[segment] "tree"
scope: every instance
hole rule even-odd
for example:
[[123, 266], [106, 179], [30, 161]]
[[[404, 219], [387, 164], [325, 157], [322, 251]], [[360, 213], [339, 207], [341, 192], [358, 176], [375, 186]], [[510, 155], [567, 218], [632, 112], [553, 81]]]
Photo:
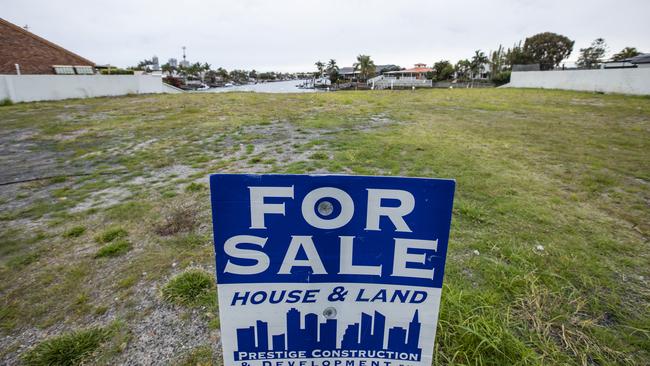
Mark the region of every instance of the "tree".
[[463, 60], [459, 60], [454, 67], [454, 70], [456, 74], [456, 78], [459, 80], [465, 81], [469, 79], [469, 75], [471, 70], [471, 63], [469, 60], [465, 59]]
[[399, 71], [404, 69], [396, 65], [394, 65], [390, 64], [392, 65], [387, 65], [382, 68], [382, 69], [378, 71], [382, 74], [393, 71]]
[[475, 54], [472, 58], [470, 65], [470, 69], [472, 72], [472, 77], [473, 79], [485, 71], [485, 64], [489, 62], [489, 60], [485, 54], [480, 50], [475, 50]]
[[501, 44], [496, 51], [492, 51], [489, 62], [491, 67], [491, 77], [493, 78], [499, 73], [504, 70], [506, 62], [505, 59], [505, 53]]
[[216, 71], [216, 75], [222, 79], [223, 81], [229, 80], [229, 74], [227, 70], [221, 67], [219, 67]]
[[445, 60], [441, 60], [441, 61], [434, 63], [433, 67], [435, 80], [439, 81], [443, 81], [448, 80], [452, 78], [454, 72], [454, 68], [449, 61]]
[[374, 76], [376, 68], [375, 64], [368, 55], [357, 55], [357, 61], [354, 65], [354, 70], [359, 71], [360, 75], [359, 75], [361, 80], [366, 81], [370, 78]]
[[532, 63], [539, 63], [541, 70], [549, 70], [559, 66], [560, 62], [568, 57], [573, 50], [574, 42], [565, 36], [550, 32], [543, 32], [527, 38], [524, 43], [523, 51]]
[[135, 67], [131, 67], [128, 69], [144, 71], [148, 72], [152, 70], [151, 69], [149, 66], [154, 65], [154, 64], [153, 60], [146, 59], [141, 61]]
[[598, 38], [593, 41], [590, 47], [580, 49], [580, 55], [576, 63], [577, 66], [581, 68], [585, 68], [589, 69], [594, 68], [598, 68], [603, 61], [605, 55], [607, 51], [607, 46], [603, 38]]
[[171, 74], [172, 76], [175, 70], [176, 72], [176, 67], [175, 67], [168, 63], [166, 63], [161, 66], [161, 71], [162, 69], [163, 73], [166, 73], [171, 76]]
[[613, 56], [612, 59], [614, 61], [620, 61], [637, 56], [641, 54], [635, 47], [626, 47], [618, 53]]
[[533, 63], [530, 56], [524, 52], [524, 50], [521, 41], [513, 45], [513, 47], [508, 49], [505, 54], [505, 65], [509, 68], [507, 69], [512, 69], [512, 65], [523, 65]]
[[333, 84], [337, 82], [339, 78], [339, 68], [336, 62], [336, 60], [332, 59], [330, 59], [328, 63], [325, 71], [329, 77], [331, 83]]
[[316, 62], [315, 65], [317, 68], [319, 76], [323, 77], [324, 67], [325, 69], [325, 64], [319, 60], [319, 61]]

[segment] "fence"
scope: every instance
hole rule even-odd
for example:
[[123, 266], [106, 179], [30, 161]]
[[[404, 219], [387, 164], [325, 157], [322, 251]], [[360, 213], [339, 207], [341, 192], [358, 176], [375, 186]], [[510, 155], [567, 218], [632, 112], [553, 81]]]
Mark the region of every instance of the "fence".
[[574, 70], [540, 71], [512, 72], [510, 81], [511, 82], [503, 87], [533, 88], [556, 89], [584, 91], [629, 94], [646, 95], [650, 95], [650, 68], [629, 68], [625, 69], [608, 69]]
[[56, 100], [72, 98], [84, 98], [106, 96], [116, 96], [130, 94], [158, 93], [169, 92], [163, 85], [162, 77], [153, 75], [0, 75], [0, 100], [9, 99], [15, 102], [24, 102], [48, 100]]

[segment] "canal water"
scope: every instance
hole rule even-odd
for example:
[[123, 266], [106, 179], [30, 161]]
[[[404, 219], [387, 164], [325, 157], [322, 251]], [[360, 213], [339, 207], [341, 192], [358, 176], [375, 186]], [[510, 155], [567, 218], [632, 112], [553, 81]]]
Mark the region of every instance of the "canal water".
[[318, 91], [313, 89], [301, 89], [296, 86], [303, 83], [303, 80], [292, 80], [288, 81], [283, 81], [262, 83], [227, 87], [211, 88], [200, 92], [247, 92], [270, 93], [308, 93]]

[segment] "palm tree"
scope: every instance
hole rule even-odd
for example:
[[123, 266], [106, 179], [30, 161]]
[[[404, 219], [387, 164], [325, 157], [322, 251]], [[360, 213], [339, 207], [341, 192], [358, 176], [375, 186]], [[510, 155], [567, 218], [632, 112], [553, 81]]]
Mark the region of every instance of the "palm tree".
[[325, 70], [332, 84], [337, 82], [339, 77], [339, 68], [336, 62], [336, 60], [332, 59], [330, 59]]
[[172, 76], [176, 68], [168, 63], [166, 63], [161, 66], [161, 71], [162, 69], [163, 73], [167, 73], [170, 76]]
[[370, 78], [375, 74], [376, 67], [374, 63], [368, 55], [357, 55], [357, 61], [354, 65], [355, 71], [359, 71], [361, 80], [366, 81]]
[[466, 81], [471, 68], [471, 63], [469, 60], [465, 59], [463, 60], [459, 60], [454, 67], [456, 72], [456, 78], [462, 81]]
[[327, 65], [326, 71], [329, 73], [335, 70], [338, 71], [339, 69], [338, 64], [337, 66], [336, 60], [332, 59], [330, 59]]
[[481, 51], [476, 49], [475, 54], [472, 58], [471, 63], [472, 79], [476, 78], [476, 75], [482, 73], [483, 70], [484, 72], [484, 64], [485, 64], [490, 61], [489, 60], [487, 56]]
[[491, 76], [493, 79], [502, 71], [505, 60], [505, 54], [502, 45], [499, 45], [498, 51], [493, 51], [491, 55], [490, 63], [491, 69]]
[[620, 61], [629, 58], [634, 57], [640, 54], [642, 54], [634, 47], [625, 47], [622, 51], [614, 55], [612, 58], [613, 61]]
[[319, 60], [319, 61], [316, 62], [315, 65], [317, 68], [319, 75], [320, 76], [322, 77], [323, 76], [323, 72], [325, 67], [325, 64]]

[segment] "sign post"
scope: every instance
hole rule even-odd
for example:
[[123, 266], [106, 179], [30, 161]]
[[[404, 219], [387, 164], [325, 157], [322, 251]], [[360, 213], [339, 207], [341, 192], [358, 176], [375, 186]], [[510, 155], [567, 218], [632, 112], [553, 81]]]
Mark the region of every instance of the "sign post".
[[210, 177], [221, 331], [225, 366], [431, 366], [448, 240], [455, 184], [453, 180], [410, 178], [327, 175], [239, 175], [217, 174]]

